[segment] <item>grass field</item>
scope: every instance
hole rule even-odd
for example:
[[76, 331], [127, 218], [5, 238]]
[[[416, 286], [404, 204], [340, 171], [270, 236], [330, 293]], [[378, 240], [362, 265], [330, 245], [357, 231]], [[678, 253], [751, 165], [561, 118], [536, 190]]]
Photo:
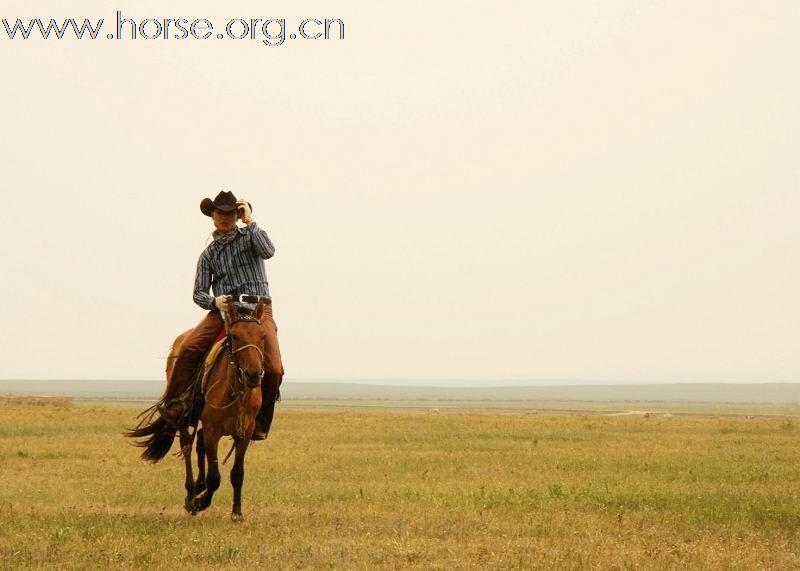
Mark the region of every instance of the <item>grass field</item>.
[[426, 569], [800, 569], [800, 420], [793, 418], [696, 417], [487, 414], [447, 412], [279, 409], [271, 438], [249, 452], [244, 491], [244, 523], [229, 520], [231, 492], [225, 465], [223, 484], [210, 509], [194, 518], [183, 512], [182, 462], [171, 456], [156, 466], [143, 464], [119, 433], [133, 422], [137, 408], [65, 406], [0, 402], [0, 568], [169, 568], [177, 566], [249, 568], [260, 565], [283, 569], [421, 568]]

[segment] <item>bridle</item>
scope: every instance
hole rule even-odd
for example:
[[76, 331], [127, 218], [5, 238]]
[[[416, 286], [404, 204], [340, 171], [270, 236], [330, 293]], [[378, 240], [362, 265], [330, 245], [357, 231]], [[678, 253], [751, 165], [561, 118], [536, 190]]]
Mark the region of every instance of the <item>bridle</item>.
[[236, 324], [240, 322], [251, 322], [260, 324], [259, 320], [255, 315], [245, 314], [238, 317], [232, 320], [228, 328], [229, 358], [230, 365], [234, 368], [237, 373], [237, 379], [240, 383], [245, 384], [245, 373], [238, 363], [237, 354], [242, 351], [248, 348], [253, 348], [259, 353], [261, 361], [261, 366], [259, 372], [259, 384], [265, 373], [264, 365], [265, 357], [262, 349], [254, 344], [247, 344], [234, 350], [233, 347], [233, 342], [230, 335], [230, 329]]

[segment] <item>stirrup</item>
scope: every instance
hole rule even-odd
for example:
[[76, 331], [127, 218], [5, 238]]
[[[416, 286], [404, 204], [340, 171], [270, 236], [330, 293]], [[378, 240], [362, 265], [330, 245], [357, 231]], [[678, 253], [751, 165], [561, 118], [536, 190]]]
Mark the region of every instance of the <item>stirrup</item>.
[[[255, 426], [251, 438], [252, 441], [257, 441], [266, 440], [270, 431], [272, 422], [272, 418], [268, 417], [263, 410], [260, 410], [255, 419]], [[273, 414], [274, 416], [274, 409]]]
[[261, 441], [266, 440], [268, 436], [268, 432], [261, 431], [257, 426], [256, 427], [253, 432], [250, 440], [253, 441]]

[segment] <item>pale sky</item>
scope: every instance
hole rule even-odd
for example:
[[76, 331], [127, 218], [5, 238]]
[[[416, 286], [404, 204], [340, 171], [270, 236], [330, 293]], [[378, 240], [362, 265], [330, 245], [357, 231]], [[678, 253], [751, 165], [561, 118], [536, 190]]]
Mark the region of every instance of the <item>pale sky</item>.
[[174, 336], [203, 318], [191, 298], [196, 261], [213, 227], [197, 205], [224, 189], [248, 200], [278, 249], [266, 265], [287, 375], [291, 379], [469, 381], [501, 384], [599, 382], [800, 381], [800, 271], [798, 267], [800, 195], [800, 2], [705, 1], [429, 2], [287, 2], [41, 1], [4, 0], [1, 18], [105, 18], [112, 29], [117, 8], [130, 18], [209, 18], [218, 30], [231, 18], [284, 18], [293, 30], [304, 18], [342, 18], [346, 39], [296, 40], [271, 48], [257, 40], [9, 40], [0, 27], [0, 66], [3, 71], [0, 206], [3, 322], [0, 332], [0, 379], [161, 379], [166, 351]]

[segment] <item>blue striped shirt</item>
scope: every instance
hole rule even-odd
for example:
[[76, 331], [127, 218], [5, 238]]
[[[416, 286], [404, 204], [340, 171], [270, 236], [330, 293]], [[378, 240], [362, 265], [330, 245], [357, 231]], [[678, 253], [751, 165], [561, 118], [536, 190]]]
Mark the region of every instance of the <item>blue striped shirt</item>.
[[[214, 235], [214, 241], [203, 251], [198, 260], [193, 297], [194, 302], [202, 308], [212, 310], [214, 297], [227, 294], [234, 295], [244, 294], [270, 297], [265, 270], [264, 260], [273, 256], [275, 247], [265, 231], [259, 228], [254, 221], [246, 226], [238, 228], [227, 235]], [[210, 288], [213, 292], [213, 296], [208, 293]]]

